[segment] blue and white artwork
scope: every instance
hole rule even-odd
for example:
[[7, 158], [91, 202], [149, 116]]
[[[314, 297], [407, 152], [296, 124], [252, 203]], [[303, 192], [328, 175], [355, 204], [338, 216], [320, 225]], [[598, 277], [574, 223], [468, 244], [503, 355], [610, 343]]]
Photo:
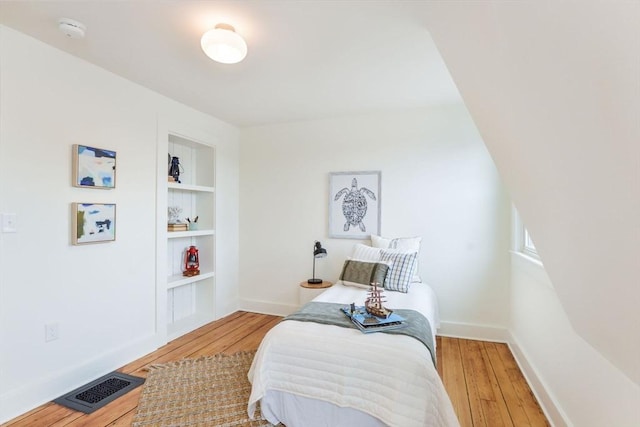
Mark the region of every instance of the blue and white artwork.
[[77, 187], [83, 187], [107, 189], [115, 188], [116, 156], [116, 152], [114, 151], [81, 145], [73, 145], [74, 168], [73, 185]]
[[371, 234], [380, 234], [380, 215], [381, 201], [380, 197], [381, 175], [380, 171], [368, 171], [366, 172], [338, 172], [330, 173], [329, 193], [329, 236], [335, 238], [345, 238], [368, 239]]
[[116, 218], [115, 216], [116, 204], [73, 203], [73, 210], [74, 219], [73, 224], [73, 244], [79, 244], [115, 241], [116, 223]]

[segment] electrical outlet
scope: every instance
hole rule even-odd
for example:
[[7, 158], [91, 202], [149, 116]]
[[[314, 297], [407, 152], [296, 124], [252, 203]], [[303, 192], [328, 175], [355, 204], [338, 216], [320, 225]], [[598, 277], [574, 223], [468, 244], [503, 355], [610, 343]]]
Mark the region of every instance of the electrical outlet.
[[3, 213], [2, 216], [2, 232], [5, 233], [15, 233], [17, 232], [16, 221], [17, 215], [14, 213]]
[[59, 325], [60, 324], [56, 323], [45, 324], [45, 342], [48, 342], [53, 341], [59, 339]]

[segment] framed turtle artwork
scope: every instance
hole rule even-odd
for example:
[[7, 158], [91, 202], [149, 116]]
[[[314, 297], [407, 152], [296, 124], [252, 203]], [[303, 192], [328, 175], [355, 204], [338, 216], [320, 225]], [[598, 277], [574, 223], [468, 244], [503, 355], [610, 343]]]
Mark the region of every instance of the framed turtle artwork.
[[380, 235], [381, 201], [381, 171], [365, 171], [363, 172], [330, 172], [329, 177], [329, 237], [336, 238], [368, 239], [371, 234]]

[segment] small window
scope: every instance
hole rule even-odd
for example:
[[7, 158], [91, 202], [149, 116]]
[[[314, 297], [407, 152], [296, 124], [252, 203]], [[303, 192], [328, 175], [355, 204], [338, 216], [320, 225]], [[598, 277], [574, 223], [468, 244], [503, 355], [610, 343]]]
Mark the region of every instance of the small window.
[[524, 236], [522, 248], [522, 252], [526, 254], [534, 257], [539, 258], [535, 245], [527, 229], [525, 227], [524, 229]]
[[541, 261], [534, 243], [530, 235], [518, 213], [514, 207], [513, 212], [513, 243], [512, 250], [520, 253], [536, 260]]

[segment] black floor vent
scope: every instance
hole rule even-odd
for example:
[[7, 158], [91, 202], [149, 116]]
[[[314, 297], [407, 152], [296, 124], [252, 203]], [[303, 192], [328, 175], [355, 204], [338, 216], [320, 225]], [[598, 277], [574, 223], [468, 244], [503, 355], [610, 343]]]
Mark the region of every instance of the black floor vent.
[[118, 372], [112, 372], [72, 391], [54, 400], [53, 402], [84, 413], [90, 413], [100, 408], [137, 387], [144, 382], [144, 378], [132, 376]]

